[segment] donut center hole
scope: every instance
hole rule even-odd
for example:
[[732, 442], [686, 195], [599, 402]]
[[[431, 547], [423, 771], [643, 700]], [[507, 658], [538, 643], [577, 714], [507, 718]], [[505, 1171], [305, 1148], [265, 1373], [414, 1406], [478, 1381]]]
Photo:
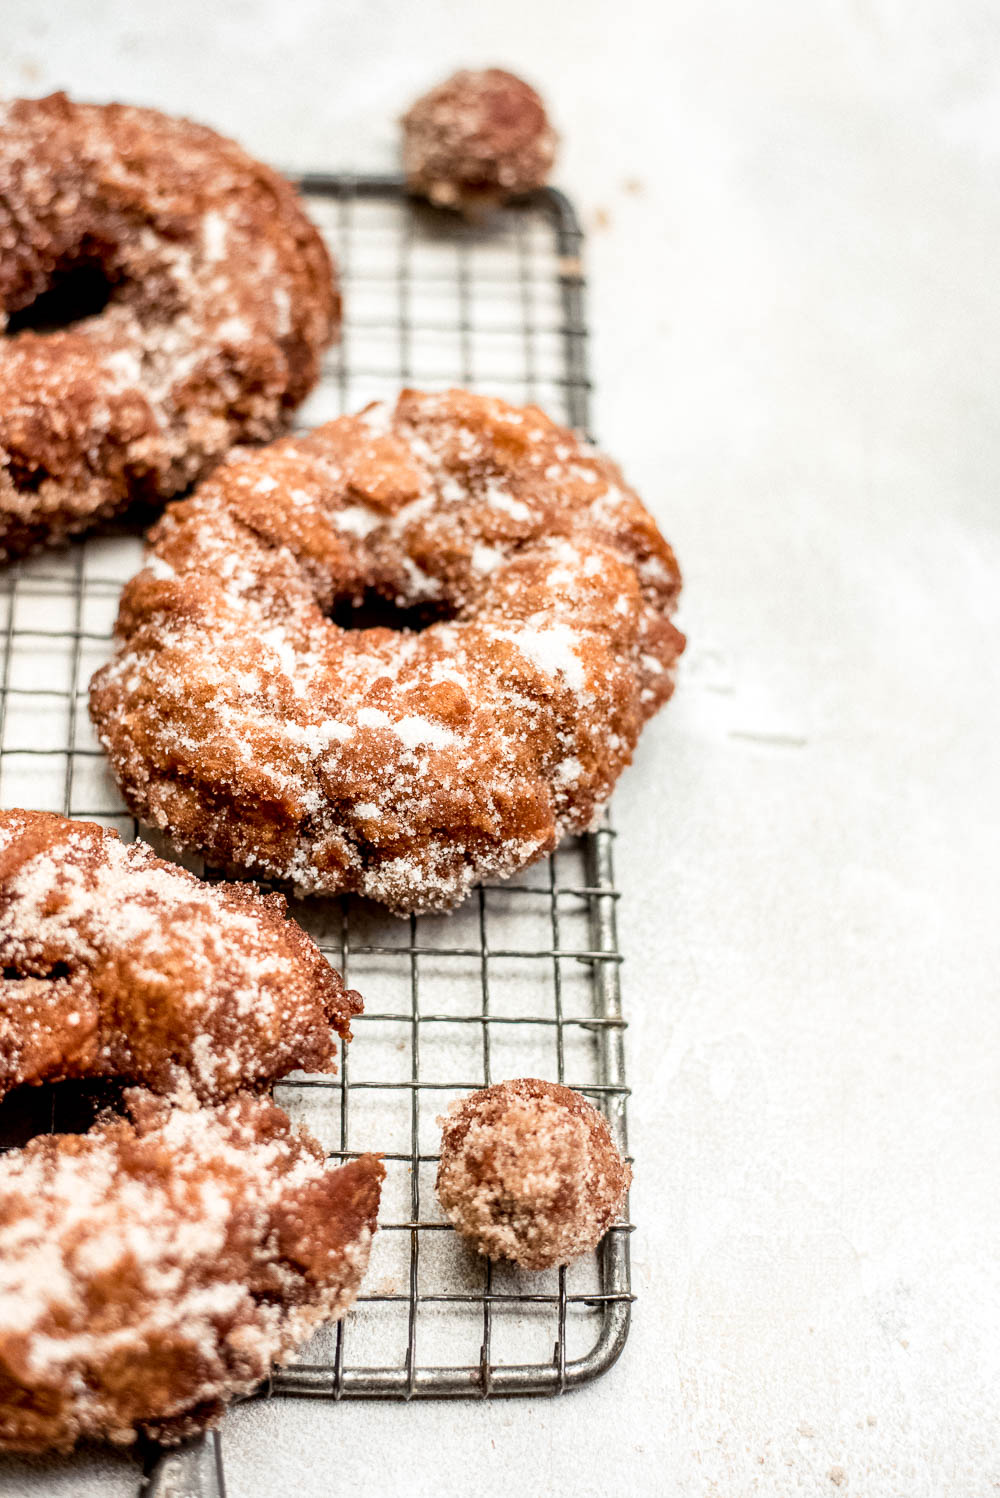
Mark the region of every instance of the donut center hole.
[[419, 632], [434, 624], [448, 621], [456, 617], [456, 610], [446, 601], [431, 601], [410, 605], [400, 605], [393, 597], [388, 597], [372, 588], [361, 595], [337, 600], [327, 616], [342, 630], [385, 628], [401, 632]]
[[95, 260], [78, 260], [57, 268], [47, 288], [28, 305], [10, 314], [6, 329], [8, 335], [29, 331], [42, 334], [66, 329], [103, 311], [110, 301], [114, 287], [102, 264]]
[[112, 1080], [85, 1079], [16, 1087], [0, 1101], [0, 1152], [22, 1147], [37, 1136], [50, 1133], [69, 1134], [84, 1134], [105, 1110], [121, 1111], [122, 1085]]
[[57, 962], [50, 969], [43, 973], [34, 972], [28, 973], [12, 967], [4, 967], [1, 974], [5, 980], [23, 980], [43, 978], [49, 980], [64, 978], [70, 976], [70, 967], [64, 962]]

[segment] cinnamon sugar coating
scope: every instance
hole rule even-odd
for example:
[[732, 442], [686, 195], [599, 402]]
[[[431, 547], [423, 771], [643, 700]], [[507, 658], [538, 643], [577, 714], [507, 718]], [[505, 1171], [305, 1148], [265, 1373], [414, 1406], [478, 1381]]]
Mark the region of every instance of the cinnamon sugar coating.
[[285, 1362], [319, 1324], [341, 1317], [352, 1306], [368, 1261], [385, 1167], [371, 1154], [330, 1170], [315, 1139], [291, 1129], [287, 1116], [271, 1102], [243, 1094], [216, 1108], [170, 1108], [146, 1092], [130, 1097], [134, 1122], [118, 1119], [97, 1124], [85, 1135], [46, 1135], [0, 1157], [0, 1450], [68, 1450], [81, 1438], [130, 1443], [139, 1431], [173, 1444], [218, 1421], [227, 1399], [252, 1391], [275, 1362]]
[[363, 1006], [303, 930], [288, 917], [284, 898], [244, 884], [206, 884], [184, 869], [160, 860], [144, 842], [122, 843], [115, 832], [45, 812], [0, 811], [0, 1093], [0, 1098], [14, 1086], [85, 1077], [119, 1077], [164, 1093], [212, 1100], [277, 1079], [293, 1069], [334, 1072], [336, 1064], [335, 1032], [349, 1040], [351, 1019]]
[[[404, 390], [395, 407], [375, 406], [259, 451], [234, 453], [190, 499], [173, 505], [153, 532], [146, 566], [122, 592], [115, 656], [91, 681], [91, 714], [126, 801], [137, 817], [222, 866], [289, 883], [305, 893], [359, 892], [399, 912], [450, 908], [485, 876], [508, 876], [591, 824], [632, 755], [643, 722], [668, 699], [683, 638], [670, 623], [681, 581], [672, 551], [616, 466], [539, 411], [456, 390], [441, 395]], [[374, 598], [399, 611], [395, 622], [425, 628], [343, 627], [343, 609]]]
[[614, 1145], [606, 1119], [577, 1093], [562, 1085], [530, 1078], [501, 1082], [456, 1101], [441, 1120], [442, 1139], [437, 1191], [443, 1209], [456, 1228], [482, 1255], [512, 1261], [536, 1271], [562, 1264], [593, 1249], [620, 1212], [631, 1181], [631, 1170]]
[[[83, 104], [55, 95], [0, 104], [0, 561], [78, 532], [136, 500], [157, 501], [178, 492], [207, 472], [236, 441], [267, 441], [279, 433], [318, 377], [320, 354], [339, 323], [339, 303], [328, 253], [289, 183], [213, 130], [145, 108]], [[61, 329], [3, 334], [9, 320], [67, 277], [94, 277], [111, 295], [103, 310]]]
[[494, 68], [481, 71], [460, 71], [416, 101], [402, 119], [404, 169], [411, 189], [437, 205], [475, 216], [512, 196], [530, 191], [545, 184], [553, 165], [557, 138], [549, 122], [542, 99], [532, 87], [510, 72]]

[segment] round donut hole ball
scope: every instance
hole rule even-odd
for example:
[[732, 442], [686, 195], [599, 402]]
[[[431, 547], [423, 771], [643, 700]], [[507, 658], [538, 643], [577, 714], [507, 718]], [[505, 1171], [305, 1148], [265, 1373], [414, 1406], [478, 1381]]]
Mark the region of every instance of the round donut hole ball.
[[631, 1170], [616, 1148], [605, 1117], [569, 1087], [529, 1077], [498, 1083], [453, 1102], [442, 1119], [442, 1139], [437, 1191], [442, 1208], [458, 1232], [487, 1258], [509, 1260], [531, 1271], [561, 1265], [595, 1248], [621, 1209], [632, 1178]]
[[456, 210], [474, 219], [510, 198], [544, 186], [553, 165], [557, 138], [538, 92], [517, 76], [499, 68], [477, 71], [461, 70], [417, 100], [402, 119], [404, 168], [411, 191], [437, 206]]

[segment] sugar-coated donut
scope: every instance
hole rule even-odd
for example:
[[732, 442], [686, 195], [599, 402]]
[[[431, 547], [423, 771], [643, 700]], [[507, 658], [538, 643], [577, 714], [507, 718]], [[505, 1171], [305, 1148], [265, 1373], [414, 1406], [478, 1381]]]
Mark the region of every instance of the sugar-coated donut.
[[113, 831], [46, 813], [16, 810], [0, 814], [0, 1097], [19, 1084], [87, 1077], [119, 1077], [161, 1092], [215, 1101], [241, 1088], [267, 1084], [294, 1069], [334, 1071], [337, 1033], [349, 1039], [351, 1018], [363, 1007], [304, 931], [288, 917], [283, 897], [240, 884], [209, 884], [157, 857], [144, 842], [123, 843]]
[[461, 70], [417, 100], [402, 119], [404, 168], [410, 189], [440, 207], [454, 208], [474, 218], [512, 196], [528, 192], [545, 184], [553, 164], [557, 139], [539, 94], [519, 77], [504, 70], [493, 68], [480, 71]]
[[614, 1145], [606, 1119], [579, 1094], [559, 1084], [529, 1078], [501, 1082], [456, 1101], [441, 1120], [442, 1138], [437, 1190], [442, 1207], [456, 1229], [487, 1257], [512, 1261], [536, 1271], [563, 1264], [595, 1247], [621, 1209], [631, 1181], [631, 1170]]
[[[142, 107], [80, 104], [57, 95], [0, 103], [0, 561], [83, 529], [137, 498], [153, 502], [179, 492], [210, 469], [235, 441], [265, 441], [275, 436], [318, 378], [320, 354], [339, 322], [339, 303], [327, 250], [289, 183], [210, 129]], [[15, 331], [32, 309], [44, 325], [55, 298], [79, 302], [81, 286], [107, 305], [67, 327]]]
[[[670, 623], [681, 581], [671, 549], [615, 466], [537, 410], [461, 391], [430, 395], [406, 390], [394, 407], [374, 406], [263, 450], [234, 454], [190, 499], [173, 505], [153, 532], [147, 565], [122, 592], [115, 656], [91, 681], [91, 713], [126, 801], [137, 817], [223, 867], [288, 882], [307, 893], [360, 892], [399, 912], [449, 908], [484, 876], [508, 876], [593, 822], [634, 749], [642, 724], [670, 695], [683, 638]], [[396, 627], [362, 627], [374, 599], [391, 609]]]
[[227, 1399], [252, 1391], [275, 1362], [284, 1362], [321, 1322], [340, 1318], [354, 1302], [369, 1256], [385, 1167], [370, 1154], [337, 1169], [327, 1169], [321, 1147], [271, 1102], [242, 1094], [215, 1108], [172, 1108], [146, 1092], [129, 1098], [134, 1118], [100, 1122], [84, 1135], [45, 1135], [0, 1157], [0, 1450], [68, 1450], [82, 1438], [131, 1443], [140, 1431], [169, 1444], [217, 1422]]

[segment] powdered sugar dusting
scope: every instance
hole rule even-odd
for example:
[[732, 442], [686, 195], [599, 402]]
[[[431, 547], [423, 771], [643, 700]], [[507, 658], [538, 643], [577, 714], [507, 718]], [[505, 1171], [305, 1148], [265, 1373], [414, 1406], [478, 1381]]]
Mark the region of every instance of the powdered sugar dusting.
[[531, 622], [516, 630], [505, 631], [497, 637], [509, 639], [535, 663], [546, 674], [563, 679], [571, 691], [582, 692], [586, 681], [585, 669], [579, 651], [580, 635], [563, 621], [547, 622]]
[[318, 377], [320, 355], [336, 327], [339, 309], [328, 253], [287, 182], [208, 129], [146, 109], [78, 104], [58, 94], [8, 103], [0, 136], [0, 192], [7, 238], [0, 264], [0, 321], [33, 303], [62, 271], [82, 258], [106, 276], [111, 296], [102, 311], [42, 334], [27, 330], [0, 340], [0, 561], [77, 532], [124, 507], [138, 493], [146, 501], [183, 491], [210, 469], [237, 441], [258, 442], [277, 436]]
[[443, 1119], [437, 1188], [442, 1207], [459, 1232], [469, 1238], [478, 1251], [493, 1259], [508, 1259], [535, 1271], [563, 1263], [594, 1248], [621, 1208], [632, 1176], [612, 1141], [606, 1120], [580, 1095], [561, 1085], [530, 1078], [499, 1083], [454, 1102]]
[[0, 1426], [5, 1444], [22, 1449], [72, 1446], [82, 1436], [131, 1442], [138, 1426], [172, 1441], [218, 1418], [225, 1399], [252, 1390], [275, 1360], [284, 1361], [317, 1324], [343, 1315], [355, 1298], [368, 1258], [384, 1169], [370, 1156], [330, 1171], [313, 1139], [294, 1133], [280, 1108], [244, 1095], [219, 1108], [162, 1110], [146, 1095], [136, 1095], [137, 1126], [121, 1121], [97, 1125], [84, 1137], [45, 1136], [0, 1158], [0, 1359], [6, 1372]]
[[480, 71], [462, 70], [416, 101], [403, 119], [404, 164], [411, 189], [426, 195], [433, 203], [475, 215], [513, 193], [525, 192], [544, 184], [554, 161], [556, 138], [539, 95], [524, 80], [504, 70], [493, 68]]
[[0, 980], [0, 1095], [18, 1083], [87, 1075], [118, 1075], [167, 1092], [193, 1092], [201, 1098], [221, 1098], [241, 1086], [272, 1080], [297, 1067], [327, 1071], [335, 1069], [333, 1027], [348, 1036], [350, 1017], [361, 1007], [309, 938], [285, 916], [283, 900], [243, 886], [204, 884], [186, 871], [157, 859], [143, 842], [125, 844], [101, 828], [44, 813], [0, 811], [0, 961], [9, 975]]
[[[409, 391], [393, 407], [377, 406], [256, 454], [238, 453], [156, 529], [148, 567], [124, 591], [119, 652], [92, 684], [92, 714], [128, 801], [138, 815], [219, 862], [288, 881], [306, 893], [353, 889], [400, 911], [449, 907], [484, 875], [505, 876], [548, 851], [563, 833], [589, 826], [631, 755], [642, 723], [669, 695], [682, 638], [669, 623], [680, 581], [671, 551], [614, 467], [537, 411], [458, 391], [430, 395]], [[346, 628], [332, 620], [370, 597], [426, 616], [420, 629]], [[174, 580], [153, 587], [153, 569], [173, 568]]]

